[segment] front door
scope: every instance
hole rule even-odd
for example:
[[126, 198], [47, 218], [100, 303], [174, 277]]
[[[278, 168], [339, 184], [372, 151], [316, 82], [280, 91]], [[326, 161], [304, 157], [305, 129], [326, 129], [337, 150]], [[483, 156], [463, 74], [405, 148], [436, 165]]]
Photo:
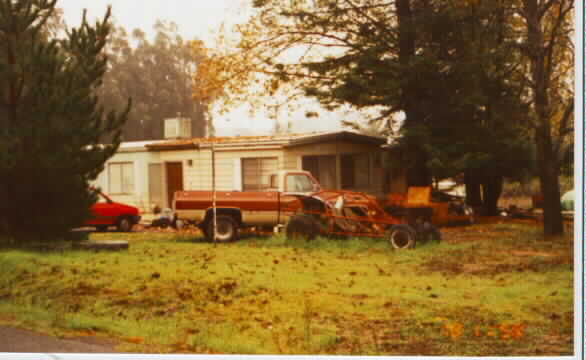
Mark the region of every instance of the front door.
[[177, 191], [183, 190], [183, 177], [182, 162], [167, 162], [166, 165], [167, 192], [167, 206], [172, 208], [172, 204], [174, 193]]

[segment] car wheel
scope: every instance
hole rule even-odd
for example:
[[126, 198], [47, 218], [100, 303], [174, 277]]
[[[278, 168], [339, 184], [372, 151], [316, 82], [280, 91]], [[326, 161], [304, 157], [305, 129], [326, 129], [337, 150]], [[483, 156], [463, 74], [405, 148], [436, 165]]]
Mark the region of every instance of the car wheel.
[[290, 220], [287, 225], [286, 229], [287, 239], [294, 239], [313, 240], [319, 233], [319, 226], [315, 219], [310, 216], [306, 215], [294, 215]]
[[403, 249], [414, 248], [416, 243], [416, 234], [414, 230], [410, 226], [406, 225], [394, 225], [387, 231], [386, 238], [389, 242], [392, 248], [397, 249]]
[[132, 224], [133, 225], [131, 221], [128, 217], [123, 217], [121, 218], [120, 218], [117, 224], [117, 231], [122, 232], [130, 232], [132, 228]]
[[213, 220], [210, 220], [207, 225], [207, 230], [205, 233], [207, 238], [212, 241], [223, 242], [231, 242], [237, 240], [239, 236], [238, 230], [238, 226], [235, 220], [231, 216], [227, 215], [217, 215], [216, 226], [217, 226], [215, 240], [213, 235], [214, 233], [214, 225]]

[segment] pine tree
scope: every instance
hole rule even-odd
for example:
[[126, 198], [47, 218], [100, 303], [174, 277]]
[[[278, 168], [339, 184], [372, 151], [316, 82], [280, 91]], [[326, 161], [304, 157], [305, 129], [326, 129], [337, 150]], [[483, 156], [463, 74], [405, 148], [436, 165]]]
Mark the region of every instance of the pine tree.
[[[97, 198], [89, 184], [101, 171], [106, 160], [114, 154], [120, 142], [120, 129], [126, 119], [130, 105], [121, 113], [107, 112], [98, 105], [97, 92], [106, 68], [107, 59], [103, 51], [110, 28], [108, 24], [110, 9], [103, 19], [90, 26], [84, 15], [80, 27], [69, 30], [65, 39], [47, 38], [46, 23], [55, 10], [56, 0], [0, 0], [0, 105], [0, 234], [20, 242], [58, 239], [70, 229], [81, 224], [90, 214], [90, 208]], [[111, 139], [110, 144], [100, 145], [106, 138]]]

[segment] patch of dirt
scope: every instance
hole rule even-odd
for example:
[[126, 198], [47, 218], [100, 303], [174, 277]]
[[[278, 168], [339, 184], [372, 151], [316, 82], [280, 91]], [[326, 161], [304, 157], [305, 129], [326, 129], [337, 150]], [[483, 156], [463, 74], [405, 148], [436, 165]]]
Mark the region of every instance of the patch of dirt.
[[443, 259], [439, 258], [433, 258], [422, 265], [426, 272], [437, 272], [441, 273], [445, 275], [456, 275], [462, 273], [463, 269], [462, 264], [454, 262], [447, 262]]
[[481, 273], [486, 271], [490, 269], [491, 267], [490, 265], [486, 264], [465, 264], [461, 266], [461, 271], [465, 273]]
[[487, 263], [483, 264], [462, 264], [462, 272], [465, 273], [481, 275], [494, 275], [507, 272], [524, 271], [523, 267], [518, 264], [498, 263]]
[[557, 254], [544, 252], [534, 251], [512, 251], [511, 254], [515, 256], [522, 257], [538, 256], [543, 257], [554, 257], [559, 255]]
[[412, 355], [416, 356], [429, 355], [436, 355], [440, 353], [439, 349], [433, 343], [421, 341], [420, 337], [416, 338], [410, 335], [404, 334], [404, 330], [414, 325], [407, 320], [398, 319], [380, 320], [371, 320], [360, 317], [352, 319], [347, 318], [337, 322], [338, 332], [337, 330], [338, 342], [330, 350], [335, 353], [344, 354], [362, 354], [367, 353], [391, 355]]
[[0, 352], [17, 352], [38, 353], [40, 352], [47, 353], [115, 353], [116, 342], [111, 340], [95, 337], [78, 337], [61, 339], [31, 331], [7, 326], [0, 326], [0, 337], [3, 341], [0, 342]]

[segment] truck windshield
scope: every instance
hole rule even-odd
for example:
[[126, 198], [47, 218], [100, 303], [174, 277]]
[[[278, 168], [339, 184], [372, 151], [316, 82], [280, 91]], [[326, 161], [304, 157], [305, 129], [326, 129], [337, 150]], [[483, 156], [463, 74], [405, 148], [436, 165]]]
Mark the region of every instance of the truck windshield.
[[314, 192], [314, 184], [308, 176], [304, 174], [291, 174], [286, 176], [286, 187], [285, 192]]
[[276, 174], [272, 174], [270, 177], [270, 183], [269, 188], [272, 189], [277, 189], [279, 188], [278, 181], [278, 177]]

